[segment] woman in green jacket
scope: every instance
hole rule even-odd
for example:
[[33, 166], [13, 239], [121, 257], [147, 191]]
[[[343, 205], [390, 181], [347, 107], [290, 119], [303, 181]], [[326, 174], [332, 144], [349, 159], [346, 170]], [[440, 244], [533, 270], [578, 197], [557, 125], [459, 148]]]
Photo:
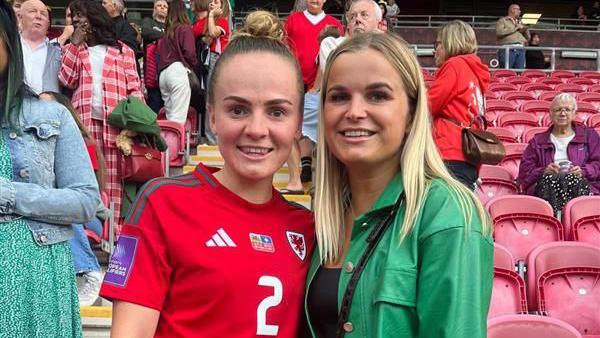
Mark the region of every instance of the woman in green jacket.
[[[315, 212], [318, 250], [313, 257], [307, 281], [306, 313], [311, 334], [315, 337], [414, 337], [431, 338], [460, 337], [477, 338], [486, 336], [486, 320], [491, 293], [493, 273], [493, 247], [490, 221], [483, 207], [474, 195], [450, 175], [439, 155], [432, 137], [424, 80], [416, 58], [406, 43], [394, 35], [373, 33], [350, 37], [331, 54], [324, 75], [319, 128], [320, 137], [316, 181]], [[371, 246], [372, 250], [368, 259], [362, 258]]]

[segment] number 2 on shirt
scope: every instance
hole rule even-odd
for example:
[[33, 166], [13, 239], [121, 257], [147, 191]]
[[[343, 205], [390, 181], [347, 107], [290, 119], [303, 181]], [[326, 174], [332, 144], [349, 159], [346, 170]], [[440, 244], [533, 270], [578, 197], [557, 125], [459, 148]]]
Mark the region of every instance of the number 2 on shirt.
[[278, 332], [279, 326], [277, 325], [271, 325], [266, 323], [266, 313], [269, 308], [279, 305], [282, 300], [283, 289], [281, 281], [277, 278], [272, 276], [261, 276], [258, 281], [258, 285], [272, 287], [274, 291], [272, 296], [269, 296], [262, 300], [257, 309], [257, 328], [256, 335], [276, 336]]

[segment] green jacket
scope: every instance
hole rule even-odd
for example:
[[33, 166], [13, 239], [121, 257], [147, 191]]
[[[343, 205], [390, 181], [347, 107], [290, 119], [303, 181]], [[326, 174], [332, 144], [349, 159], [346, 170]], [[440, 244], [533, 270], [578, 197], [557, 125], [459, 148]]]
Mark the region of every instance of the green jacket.
[[145, 134], [150, 137], [153, 145], [161, 152], [167, 150], [167, 145], [161, 135], [161, 130], [157, 122], [157, 116], [152, 109], [139, 99], [130, 95], [125, 99], [121, 100], [109, 115], [107, 120], [109, 124], [120, 129], [125, 129], [137, 132], [139, 134]]
[[[467, 233], [457, 202], [445, 182], [435, 179], [431, 185], [422, 209], [409, 236], [399, 245], [399, 237], [406, 208], [403, 204], [372, 255], [361, 276], [354, 295], [349, 318], [353, 330], [346, 333], [346, 337], [368, 337], [473, 338], [486, 337], [486, 322], [492, 287], [493, 271], [493, 243], [490, 235], [481, 235], [481, 225], [475, 212]], [[356, 264], [366, 247], [366, 240], [372, 226], [379, 221], [378, 210], [394, 205], [403, 190], [402, 180], [399, 173], [390, 182], [371, 210], [355, 219], [350, 248], [342, 266], [338, 292], [338, 310], [351, 275], [350, 264]], [[319, 266], [319, 253], [315, 250], [307, 278], [306, 296], [309, 290], [311, 282]], [[314, 336], [307, 304], [305, 299], [305, 309], [310, 332]]]

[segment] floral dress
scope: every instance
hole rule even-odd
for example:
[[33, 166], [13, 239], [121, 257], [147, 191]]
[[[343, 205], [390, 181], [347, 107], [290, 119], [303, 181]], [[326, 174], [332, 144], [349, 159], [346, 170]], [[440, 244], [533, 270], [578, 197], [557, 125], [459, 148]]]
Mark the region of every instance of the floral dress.
[[[82, 333], [73, 262], [68, 241], [48, 246], [40, 246], [36, 244], [25, 220], [22, 218], [0, 223], [0, 338], [8, 337], [12, 338], [63, 337], [81, 337]], [[12, 179], [12, 165], [8, 147], [0, 132], [0, 177]]]

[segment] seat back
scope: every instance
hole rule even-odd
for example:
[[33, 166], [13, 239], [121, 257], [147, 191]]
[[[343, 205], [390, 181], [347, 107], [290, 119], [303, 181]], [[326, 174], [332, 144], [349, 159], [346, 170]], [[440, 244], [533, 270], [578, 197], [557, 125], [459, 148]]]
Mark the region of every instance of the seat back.
[[511, 270], [500, 268], [494, 268], [494, 275], [492, 292], [488, 314], [488, 318], [509, 314], [523, 314], [527, 313], [527, 305], [525, 293], [525, 284], [521, 276], [513, 270]]
[[524, 151], [528, 144], [522, 143], [515, 143], [513, 144], [504, 144], [505, 148], [506, 154], [505, 156], [499, 165], [503, 167], [509, 171], [513, 177], [518, 177], [519, 166], [521, 161], [522, 155]]
[[516, 76], [517, 74], [515, 71], [506, 69], [499, 69], [492, 72], [492, 80], [494, 81], [498, 81], [503, 82], [507, 79], [505, 78]]
[[594, 128], [600, 127], [600, 114], [596, 114], [589, 117], [586, 122], [587, 126]]
[[496, 165], [481, 165], [479, 172], [479, 178], [494, 179], [498, 179], [508, 181], [514, 181], [515, 177], [512, 177], [511, 173], [504, 168], [500, 166]]
[[541, 83], [549, 85], [550, 87], [554, 88], [558, 85], [563, 84], [563, 82], [561, 79], [553, 77], [549, 77], [547, 78], [543, 78], [538, 80], [537, 83]]
[[594, 71], [584, 71], [579, 74], [580, 79], [581, 78], [584, 78], [592, 80], [595, 83], [599, 83], [600, 81], [600, 72]]
[[577, 338], [582, 338], [581, 334], [574, 328], [570, 325], [558, 319], [534, 315], [506, 315], [495, 317], [488, 320], [487, 327], [487, 338]]
[[540, 83], [527, 83], [529, 84], [524, 84], [520, 87], [522, 91], [526, 91], [531, 93], [537, 98], [539, 97], [541, 93], [546, 92], [552, 91], [554, 89], [548, 85]]
[[589, 92], [596, 92], [600, 93], [600, 83], [598, 84], [596, 84], [592, 86], [589, 86], [587, 90]]
[[492, 92], [494, 93], [499, 97], [503, 96], [506, 93], [512, 91], [517, 91], [518, 89], [519, 88], [515, 85], [508, 83], [499, 82], [495, 83], [491, 83], [488, 88], [487, 90]]
[[586, 102], [592, 104], [597, 111], [600, 107], [600, 93], [593, 93], [587, 92], [585, 93], [581, 93], [577, 95], [577, 101], [580, 102]]
[[503, 143], [516, 143], [517, 141], [517, 136], [512, 129], [510, 129], [502, 127], [490, 127], [486, 130], [492, 133], [498, 137]]
[[578, 84], [573, 84], [563, 83], [565, 84], [560, 84], [556, 86], [555, 85], [555, 90], [560, 92], [562, 93], [566, 93], [575, 94], [585, 92], [585, 91], [584, 87]]
[[567, 79], [567, 84], [576, 84], [581, 85], [584, 90], [587, 90], [588, 87], [595, 84], [595, 83], [592, 79], [577, 77], [573, 78], [571, 78]]
[[536, 100], [535, 96], [529, 92], [527, 91], [508, 91], [510, 92], [506, 92], [503, 96], [502, 99], [513, 102], [514, 103], [518, 106], [519, 106], [523, 103], [528, 101], [532, 101]]
[[480, 177], [477, 182], [476, 187], [474, 192], [478, 197], [482, 204], [486, 204], [491, 200], [499, 196], [514, 195], [518, 194], [518, 186], [511, 180], [500, 179], [492, 178], [482, 178]]
[[532, 101], [524, 102], [520, 107], [520, 111], [535, 115], [538, 121], [542, 120], [543, 116], [548, 115], [550, 110], [551, 102], [538, 100], [539, 101]]
[[156, 120], [161, 130], [161, 135], [165, 141], [169, 149], [169, 165], [175, 167], [180, 167], [184, 165], [186, 161], [185, 154], [185, 133], [184, 126], [177, 122], [165, 120]]
[[494, 243], [494, 268], [499, 268], [507, 270], [514, 271], [515, 269], [515, 262], [514, 258], [510, 252], [505, 247], [498, 243]]
[[540, 70], [536, 70], [530, 69], [532, 70], [524, 70], [521, 74], [522, 77], [526, 77], [531, 78], [531, 79], [536, 81], [542, 78], [546, 78], [548, 76], [547, 75], [544, 71]]
[[528, 273], [528, 286], [530, 301], [537, 301], [537, 309], [551, 317], [557, 318], [570, 324], [574, 327], [583, 335], [600, 335], [600, 282], [600, 248], [590, 244], [577, 242], [564, 242], [560, 243], [549, 243], [539, 247], [532, 252], [529, 258]]
[[538, 126], [539, 122], [537, 118], [534, 114], [526, 113], [515, 112], [513, 113], [506, 113], [499, 117], [497, 122], [499, 126], [509, 130], [516, 136], [516, 139], [520, 139], [523, 132], [528, 128]]
[[550, 91], [545, 91], [541, 93], [538, 97], [539, 100], [542, 101], [549, 101], [549, 102], [553, 101], [556, 96], [560, 94], [560, 92], [558, 91], [552, 90]]
[[553, 78], [558, 78], [565, 81], [562, 82], [566, 82], [566, 80], [572, 78], [576, 77], [575, 73], [565, 70], [555, 70], [549, 75]]
[[546, 127], [530, 127], [525, 130], [522, 135], [521, 138], [522, 143], [529, 143], [530, 140], [534, 138], [537, 134], [547, 131], [549, 129]]
[[[198, 114], [194, 107], [188, 107], [188, 112], [186, 120], [184, 126], [184, 130], [190, 133], [190, 144], [194, 146], [197, 145], [199, 137]], [[160, 109], [160, 110], [157, 116], [157, 120], [167, 120], [166, 115], [166, 111], [164, 107]]]
[[563, 215], [563, 223], [567, 232], [572, 240], [586, 242], [600, 247], [600, 196], [581, 196], [571, 200], [565, 205]]
[[518, 76], [515, 76], [511, 77], [507, 77], [505, 80], [506, 83], [509, 83], [515, 85], [519, 88], [521, 88], [522, 85], [527, 84], [532, 82], [532, 79], [527, 77]]

